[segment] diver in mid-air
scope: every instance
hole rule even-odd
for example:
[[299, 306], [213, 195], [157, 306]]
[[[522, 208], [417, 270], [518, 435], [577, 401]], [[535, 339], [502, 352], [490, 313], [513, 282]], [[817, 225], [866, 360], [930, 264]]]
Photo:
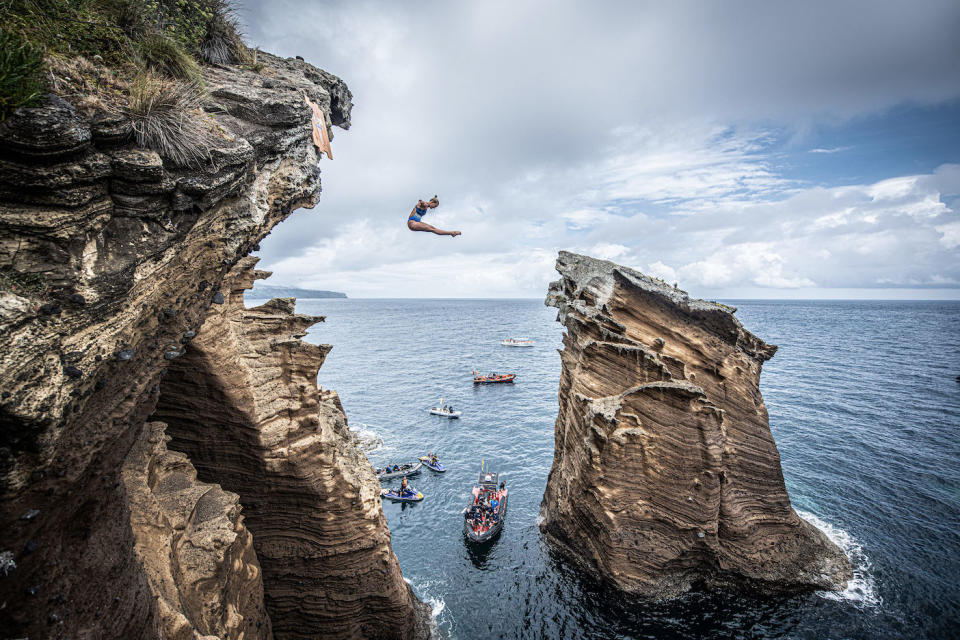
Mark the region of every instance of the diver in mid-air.
[[447, 235], [453, 237], [461, 235], [461, 231], [448, 231], [439, 229], [429, 224], [422, 222], [421, 217], [427, 213], [428, 209], [433, 209], [439, 206], [439, 201], [436, 195], [427, 201], [419, 200], [410, 214], [407, 221], [408, 228], [413, 231], [418, 231], [431, 232], [438, 235]]

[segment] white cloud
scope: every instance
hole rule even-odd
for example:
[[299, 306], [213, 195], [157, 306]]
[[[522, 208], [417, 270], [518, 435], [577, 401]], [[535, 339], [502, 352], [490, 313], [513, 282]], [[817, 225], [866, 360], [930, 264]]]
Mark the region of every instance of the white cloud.
[[649, 275], [660, 278], [665, 281], [671, 283], [677, 282], [677, 273], [673, 268], [659, 261], [657, 261], [648, 266], [648, 268], [644, 271]]
[[[837, 162], [848, 146], [830, 143], [805, 152], [802, 135], [824, 120], [834, 123], [904, 104], [929, 105], [960, 97], [955, 65], [960, 7], [954, 0], [932, 0], [919, 12], [911, 2], [891, 1], [867, 11], [853, 3], [794, 4], [750, 2], [735, 5], [634, 2], [587, 4], [540, 0], [394, 3], [369, 1], [246, 0], [243, 15], [253, 42], [282, 55], [297, 55], [344, 78], [355, 94], [353, 128], [334, 139], [336, 161], [323, 163], [323, 197], [315, 212], [299, 211], [262, 243], [263, 264], [279, 282], [345, 290], [352, 295], [542, 296], [557, 248], [577, 248], [638, 266], [707, 295], [721, 288], [869, 287], [883, 280], [892, 285], [960, 279], [956, 199], [960, 191], [960, 164], [943, 165], [934, 172], [869, 181], [851, 177], [848, 185], [828, 188], [795, 179], [789, 161], [770, 147], [776, 131], [796, 132], [796, 154], [804, 163]], [[415, 200], [439, 192], [442, 204], [426, 221], [465, 233], [454, 239], [407, 231], [404, 221]]]
[[851, 146], [837, 146], [839, 147], [825, 148], [814, 148], [809, 150], [809, 153], [820, 154], [833, 154], [841, 152], [846, 151], [852, 148]]
[[625, 245], [605, 242], [601, 242], [592, 246], [588, 251], [589, 255], [606, 260], [615, 261], [624, 259], [630, 251], [630, 248]]
[[934, 229], [942, 235], [939, 242], [948, 250], [957, 248], [960, 244], [960, 221], [937, 226]]
[[696, 285], [702, 287], [723, 287], [733, 285], [751, 284], [762, 287], [783, 288], [814, 287], [815, 283], [808, 278], [784, 276], [785, 260], [775, 249], [775, 242], [745, 243], [730, 246], [712, 254], [706, 259], [682, 266], [678, 271], [684, 286]]

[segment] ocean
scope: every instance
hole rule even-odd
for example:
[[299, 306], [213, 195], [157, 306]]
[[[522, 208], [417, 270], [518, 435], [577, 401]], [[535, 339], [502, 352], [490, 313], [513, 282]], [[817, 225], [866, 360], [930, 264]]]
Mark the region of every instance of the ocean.
[[[317, 378], [322, 387], [338, 390], [352, 428], [383, 443], [366, 454], [374, 465], [413, 460], [429, 451], [437, 452], [450, 471], [439, 475], [425, 470], [410, 483], [426, 496], [416, 505], [383, 504], [403, 574], [419, 597], [433, 607], [433, 622], [438, 637], [468, 639], [501, 638], [960, 638], [960, 302], [730, 301], [744, 326], [781, 350], [765, 365], [761, 385], [793, 507], [845, 549], [855, 566], [855, 579], [844, 592], [772, 597], [739, 592], [694, 593], [662, 604], [623, 603], [550, 552], [537, 527], [539, 506], [552, 460], [562, 329], [542, 300], [445, 300], [322, 299], [297, 301], [298, 311], [328, 318], [310, 330], [307, 341], [335, 345]], [[462, 538], [462, 515], [481, 464], [502, 473], [511, 492], [503, 535], [490, 548], [478, 553]], [[513, 372], [519, 376], [513, 385], [473, 386], [471, 370]], [[442, 398], [464, 412], [458, 421], [429, 415], [426, 410]], [[500, 340], [509, 336], [534, 338], [534, 348], [502, 348]]]

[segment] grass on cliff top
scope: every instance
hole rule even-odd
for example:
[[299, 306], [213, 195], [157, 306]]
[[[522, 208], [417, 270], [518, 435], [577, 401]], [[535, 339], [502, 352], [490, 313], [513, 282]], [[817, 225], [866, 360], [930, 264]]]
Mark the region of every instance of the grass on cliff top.
[[15, 108], [35, 104], [46, 89], [43, 73], [44, 67], [44, 51], [22, 38], [20, 34], [0, 28], [0, 119]]
[[[82, 58], [130, 79], [148, 71], [193, 83], [200, 82], [200, 61], [215, 64], [250, 64], [251, 58], [246, 47], [230, 0], [1, 0], [0, 5], [0, 35], [3, 45], [0, 57], [0, 119], [16, 107], [34, 104], [49, 85], [50, 60], [71, 60]], [[54, 80], [54, 92], [61, 86]]]
[[211, 150], [217, 139], [218, 130], [215, 123], [206, 117], [196, 117], [202, 113], [201, 106], [206, 96], [203, 87], [197, 82], [180, 82], [145, 72], [136, 78], [131, 85], [129, 102], [123, 112], [131, 123], [137, 143], [141, 147], [153, 149], [176, 165], [184, 167], [200, 165], [211, 161]]

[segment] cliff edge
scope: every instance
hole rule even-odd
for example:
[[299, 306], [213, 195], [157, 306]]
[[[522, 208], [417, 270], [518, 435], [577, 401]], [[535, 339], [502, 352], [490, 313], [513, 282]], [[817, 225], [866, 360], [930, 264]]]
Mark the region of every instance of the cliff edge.
[[[190, 114], [209, 147], [187, 163], [135, 144], [137, 123], [84, 90], [127, 81], [80, 59], [51, 66], [51, 81], [68, 87], [33, 107], [16, 108], [0, 125], [0, 501], [0, 624], [4, 637], [176, 638], [425, 637], [427, 611], [402, 579], [380, 507], [377, 482], [351, 441], [336, 396], [316, 389], [315, 375], [326, 349], [299, 342], [312, 320], [294, 315], [290, 300], [245, 313], [236, 283], [251, 279], [249, 252], [296, 207], [314, 207], [322, 191], [307, 96], [322, 109], [327, 123], [348, 128], [352, 96], [343, 81], [298, 59], [284, 59], [260, 52], [255, 66], [213, 64], [203, 67], [203, 103]], [[158, 95], [175, 85], [152, 80]], [[218, 390], [219, 395], [196, 397], [203, 390]]]
[[554, 459], [541, 507], [541, 530], [560, 551], [603, 581], [633, 596], [668, 598], [700, 585], [746, 585], [768, 591], [842, 588], [852, 575], [848, 558], [823, 533], [795, 514], [786, 491], [778, 454], [759, 387], [762, 364], [777, 351], [743, 328], [730, 306], [689, 298], [686, 293], [631, 269], [581, 255], [561, 251], [556, 264], [562, 279], [551, 284], [545, 304], [559, 308], [558, 320], [565, 328]]

